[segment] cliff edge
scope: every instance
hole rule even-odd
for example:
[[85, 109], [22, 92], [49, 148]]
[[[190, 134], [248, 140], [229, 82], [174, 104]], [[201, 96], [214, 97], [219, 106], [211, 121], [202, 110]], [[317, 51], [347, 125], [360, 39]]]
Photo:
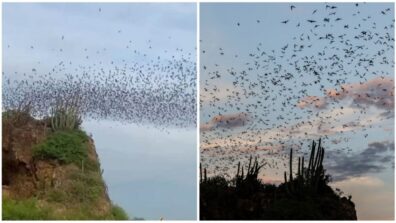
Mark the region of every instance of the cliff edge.
[[51, 219], [58, 220], [98, 220], [102, 219], [115, 220], [127, 220], [127, 216], [121, 208], [112, 204], [107, 192], [107, 188], [102, 176], [99, 159], [95, 149], [94, 141], [83, 131], [78, 128], [54, 130], [51, 126], [51, 118], [39, 120], [32, 118], [29, 113], [18, 111], [7, 111], [2, 114], [2, 165], [3, 220], [47, 220]]

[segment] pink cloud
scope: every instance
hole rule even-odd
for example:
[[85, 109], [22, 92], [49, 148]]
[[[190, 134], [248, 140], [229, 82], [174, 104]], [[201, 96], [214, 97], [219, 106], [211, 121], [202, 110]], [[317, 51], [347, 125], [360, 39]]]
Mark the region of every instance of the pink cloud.
[[243, 126], [249, 121], [249, 117], [247, 113], [243, 112], [239, 112], [241, 113], [228, 114], [224, 115], [217, 115], [212, 118], [209, 122], [205, 123], [201, 123], [200, 128], [201, 131], [208, 131], [212, 130], [216, 128], [233, 128], [241, 126]]
[[327, 103], [326, 98], [324, 97], [311, 96], [307, 96], [299, 101], [297, 105], [300, 108], [304, 108], [308, 106], [310, 107], [313, 106], [319, 109], [322, 109], [326, 107]]
[[378, 77], [365, 82], [361, 83], [344, 84], [340, 86], [340, 90], [332, 89], [327, 89], [324, 97], [320, 97], [316, 96], [307, 96], [302, 99], [298, 102], [297, 106], [301, 108], [310, 107], [314, 107], [318, 109], [324, 109], [329, 102], [331, 102], [346, 99], [351, 99], [354, 105], [361, 105], [374, 106], [378, 108], [385, 109], [394, 109], [394, 78]]

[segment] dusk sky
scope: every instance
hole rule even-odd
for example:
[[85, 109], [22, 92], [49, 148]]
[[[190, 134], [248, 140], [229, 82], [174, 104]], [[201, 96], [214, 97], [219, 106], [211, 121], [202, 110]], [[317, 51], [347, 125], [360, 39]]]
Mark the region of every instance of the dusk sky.
[[351, 195], [356, 205], [358, 219], [394, 219], [394, 36], [394, 5], [390, 3], [380, 4], [356, 4], [290, 3], [202, 3], [200, 10], [201, 49], [200, 56], [200, 97], [201, 161], [211, 174], [223, 174], [230, 177], [234, 175], [238, 161], [247, 162], [247, 158], [252, 155], [267, 163], [261, 175], [264, 182], [283, 183], [283, 173], [288, 165], [288, 154], [291, 147], [299, 155], [307, 155], [310, 143], [321, 138], [326, 151], [324, 166], [333, 178], [332, 185]]
[[[121, 66], [125, 63], [148, 63], [153, 59], [165, 61], [177, 57], [182, 57], [191, 63], [195, 63], [196, 33], [196, 4], [185, 4], [171, 3], [167, 4], [125, 3], [119, 4], [97, 3], [36, 4], [32, 3], [16, 4], [4, 3], [3, 8], [3, 76], [17, 79], [32, 75], [36, 77], [45, 74], [62, 77], [65, 73], [71, 73], [91, 67], [107, 69], [113, 69], [117, 65]], [[83, 123], [83, 129], [92, 134], [104, 173], [104, 179], [108, 187], [111, 200], [123, 208], [131, 218], [137, 217], [156, 220], [161, 219], [196, 219], [196, 126], [188, 126], [184, 128], [165, 128], [147, 123], [124, 123], [116, 121], [91, 119], [87, 118]], [[87, 72], [90, 76], [97, 74]], [[54, 67], [57, 72], [51, 72]]]

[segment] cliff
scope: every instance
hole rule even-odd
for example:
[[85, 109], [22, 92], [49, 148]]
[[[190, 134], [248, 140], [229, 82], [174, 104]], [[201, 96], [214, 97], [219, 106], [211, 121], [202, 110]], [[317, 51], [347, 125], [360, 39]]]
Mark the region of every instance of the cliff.
[[102, 219], [115, 220], [126, 220], [127, 216], [123, 210], [112, 203], [108, 195], [106, 185], [102, 177], [102, 172], [93, 140], [79, 129], [52, 130], [50, 119], [37, 120], [31, 117], [29, 113], [10, 111], [3, 113], [2, 132], [2, 164], [3, 220], [40, 220], [59, 219], [63, 220], [76, 219], [98, 220]]

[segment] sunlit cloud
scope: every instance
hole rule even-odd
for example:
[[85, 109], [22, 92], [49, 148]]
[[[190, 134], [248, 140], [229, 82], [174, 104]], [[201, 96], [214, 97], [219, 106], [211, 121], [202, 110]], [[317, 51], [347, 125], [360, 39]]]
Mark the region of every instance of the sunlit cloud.
[[212, 130], [216, 128], [234, 128], [246, 125], [249, 121], [249, 116], [248, 114], [244, 112], [240, 112], [240, 113], [227, 114], [221, 115], [217, 115], [212, 118], [210, 122], [202, 124], [201, 125], [200, 130], [203, 131], [207, 131]]
[[340, 90], [332, 89], [327, 89], [324, 97], [314, 96], [307, 96], [302, 99], [298, 102], [297, 106], [302, 109], [307, 107], [312, 108], [321, 109], [325, 109], [330, 102], [335, 102], [350, 99], [351, 101], [351, 106], [374, 106], [381, 109], [394, 109], [394, 79], [387, 77], [377, 77], [375, 78], [364, 82], [348, 84], [344, 84], [340, 86]]

